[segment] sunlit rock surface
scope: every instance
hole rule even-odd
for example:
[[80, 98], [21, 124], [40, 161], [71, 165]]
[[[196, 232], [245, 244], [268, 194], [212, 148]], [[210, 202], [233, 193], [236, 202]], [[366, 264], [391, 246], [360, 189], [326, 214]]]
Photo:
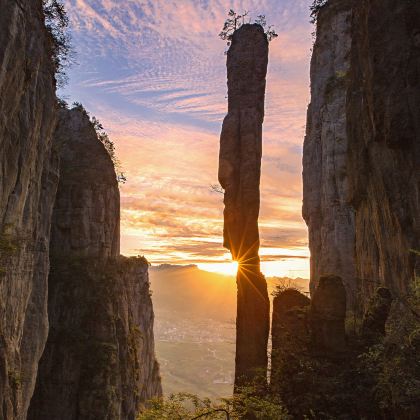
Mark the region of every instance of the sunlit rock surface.
[[48, 327], [47, 310], [47, 278], [49, 267], [48, 253], [51, 215], [58, 178], [58, 160], [56, 154], [51, 150], [52, 136], [56, 121], [56, 106], [54, 69], [50, 57], [50, 38], [44, 26], [41, 0], [0, 0], [0, 419], [25, 418], [28, 405], [34, 388], [38, 361], [41, 356], [47, 336]]
[[161, 395], [159, 371], [154, 352], [153, 323], [153, 310], [149, 287], [148, 264], [144, 258], [127, 258], [119, 256], [119, 194], [115, 171], [110, 157], [98, 139], [86, 113], [78, 109], [61, 111], [59, 124], [55, 136], [61, 152], [61, 174], [53, 217], [48, 307], [50, 330], [45, 350], [41, 359], [35, 392], [31, 403], [28, 419], [134, 419], [142, 404], [150, 398]]
[[267, 367], [267, 344], [269, 328], [269, 303], [266, 280], [260, 272], [258, 219], [260, 202], [260, 182], [262, 143], [262, 126], [264, 115], [264, 102], [268, 56], [268, 41], [261, 26], [246, 24], [234, 33], [231, 45], [227, 53], [228, 93], [228, 115], [224, 118], [220, 141], [219, 170], [219, 182], [225, 191], [224, 200], [224, 246], [231, 251], [233, 259], [240, 263], [237, 276], [238, 294], [235, 385], [240, 385], [253, 378], [258, 370], [263, 374]]

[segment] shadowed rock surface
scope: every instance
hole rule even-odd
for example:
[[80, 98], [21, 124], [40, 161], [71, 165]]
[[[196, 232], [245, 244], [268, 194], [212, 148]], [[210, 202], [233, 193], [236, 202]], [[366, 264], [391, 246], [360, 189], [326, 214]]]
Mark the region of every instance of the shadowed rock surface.
[[312, 336], [311, 341], [315, 351], [326, 352], [332, 354], [343, 352], [346, 348], [345, 322], [346, 310], [346, 292], [341, 278], [333, 275], [327, 275], [320, 278], [318, 286], [313, 294], [310, 311], [311, 334]]
[[363, 318], [362, 327], [362, 333], [365, 338], [370, 339], [374, 339], [380, 336], [384, 336], [386, 323], [391, 310], [391, 306], [393, 301], [390, 291], [386, 288], [380, 287], [371, 298]]
[[143, 258], [127, 258], [119, 256], [119, 194], [115, 171], [110, 157], [98, 139], [87, 114], [80, 109], [62, 110], [55, 140], [61, 147], [61, 174], [53, 217], [48, 307], [50, 330], [46, 347], [40, 363], [36, 387], [29, 411], [28, 419], [125, 419], [134, 420], [143, 402], [161, 394], [159, 370], [154, 353], [153, 322], [153, 309], [150, 296], [147, 261]]
[[118, 256], [120, 251], [120, 197], [112, 161], [101, 142], [97, 140], [96, 132], [87, 115], [81, 110], [75, 108], [71, 110], [62, 110], [60, 114], [60, 121], [55, 136], [60, 145], [61, 172], [60, 179], [53, 216], [53, 228], [51, 252], [56, 255], [65, 255], [99, 257], [109, 257]]
[[420, 265], [420, 258], [410, 250], [420, 250], [420, 1], [394, 2], [390, 0], [365, 0], [358, 3], [353, 12], [353, 29], [351, 60], [347, 98], [348, 131], [351, 145], [348, 158], [348, 165], [351, 175], [349, 201], [355, 210], [355, 264], [362, 295], [367, 301], [379, 285], [387, 287], [393, 295], [405, 295]]
[[358, 1], [332, 0], [319, 12], [316, 41], [311, 65], [311, 103], [308, 110], [308, 122], [304, 148], [303, 167], [304, 197], [303, 214], [309, 228], [309, 244], [311, 252], [311, 289], [313, 293], [322, 273], [334, 273], [342, 277], [348, 294], [349, 308], [363, 313], [360, 307], [366, 304], [378, 286], [383, 285], [396, 295], [405, 295], [419, 265], [418, 256], [409, 250], [420, 248], [420, 170], [420, 24], [420, 3], [415, 1], [394, 2], [390, 0], [364, 0]]
[[271, 378], [272, 388], [275, 389], [275, 386], [281, 373], [280, 364], [285, 353], [288, 354], [289, 351], [298, 351], [299, 349], [306, 348], [308, 344], [309, 335], [308, 320], [308, 311], [311, 300], [299, 291], [292, 289], [286, 289], [275, 296], [273, 300], [272, 327], [272, 347], [271, 370]]
[[44, 347], [48, 330], [47, 305], [47, 278], [49, 267], [48, 253], [51, 215], [58, 178], [58, 160], [55, 152], [51, 150], [52, 136], [56, 121], [55, 70], [50, 56], [51, 40], [44, 26], [41, 0], [24, 0], [18, 1], [0, 0], [0, 419], [24, 419], [35, 383], [38, 362]]
[[225, 191], [224, 200], [224, 246], [230, 250], [233, 259], [239, 262], [237, 278], [238, 293], [235, 386], [245, 383], [256, 375], [256, 369], [263, 375], [267, 368], [267, 344], [269, 328], [269, 302], [266, 281], [260, 271], [258, 218], [260, 202], [260, 194], [259, 187], [260, 181], [262, 146], [262, 126], [264, 115], [265, 82], [268, 60], [268, 41], [261, 26], [245, 24], [233, 34], [232, 42], [227, 54], [228, 92], [228, 115], [224, 118], [220, 141], [219, 170], [219, 182]]

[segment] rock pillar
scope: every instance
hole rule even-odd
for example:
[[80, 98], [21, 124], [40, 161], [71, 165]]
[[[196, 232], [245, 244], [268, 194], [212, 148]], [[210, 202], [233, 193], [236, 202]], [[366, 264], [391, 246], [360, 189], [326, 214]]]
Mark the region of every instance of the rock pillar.
[[219, 182], [225, 191], [224, 202], [224, 246], [229, 249], [234, 260], [238, 261], [239, 265], [237, 276], [238, 296], [237, 307], [237, 330], [235, 380], [235, 387], [245, 384], [260, 374], [265, 377], [267, 366], [267, 344], [269, 329], [269, 302], [266, 281], [260, 270], [258, 220], [260, 201], [260, 180], [262, 145], [262, 126], [264, 115], [264, 102], [268, 56], [268, 42], [262, 27], [258, 25], [245, 24], [235, 32], [227, 56], [228, 88], [228, 113], [224, 120], [220, 141], [219, 172]]

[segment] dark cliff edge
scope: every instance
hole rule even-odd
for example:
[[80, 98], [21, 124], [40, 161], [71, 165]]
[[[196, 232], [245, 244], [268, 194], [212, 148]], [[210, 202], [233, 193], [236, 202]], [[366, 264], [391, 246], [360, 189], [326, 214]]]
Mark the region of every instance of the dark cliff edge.
[[133, 419], [147, 400], [161, 395], [159, 371], [154, 352], [153, 323], [153, 310], [149, 287], [148, 264], [144, 258], [126, 258], [119, 255], [119, 191], [112, 161], [96, 134], [87, 114], [76, 107], [72, 110], [62, 110], [54, 140], [60, 149], [61, 171], [53, 217], [50, 249], [51, 269], [48, 284], [49, 289], [48, 310], [50, 330], [45, 350], [41, 360], [35, 393], [32, 399], [28, 419], [58, 418], [63, 419]]
[[56, 122], [55, 71], [50, 55], [51, 39], [45, 28], [41, 0], [24, 0], [20, 1], [0, 0], [0, 313], [0, 419], [25, 418], [27, 409], [35, 383], [38, 362], [44, 347], [48, 331], [47, 304], [47, 279], [49, 268], [49, 258], [48, 253], [51, 215], [58, 179], [58, 161], [56, 153], [52, 149], [52, 136]]

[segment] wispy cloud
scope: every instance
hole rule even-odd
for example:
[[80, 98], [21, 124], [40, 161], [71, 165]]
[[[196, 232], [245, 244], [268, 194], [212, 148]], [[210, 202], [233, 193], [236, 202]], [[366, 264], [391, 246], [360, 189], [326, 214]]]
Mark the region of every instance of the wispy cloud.
[[308, 21], [309, 0], [125, 0], [67, 0], [78, 64], [70, 72], [70, 84], [63, 93], [82, 103], [101, 120], [117, 144], [119, 156], [124, 165], [129, 181], [122, 189], [122, 245], [125, 253], [143, 253], [153, 261], [194, 260], [223, 260], [229, 257], [220, 245], [223, 206], [220, 196], [211, 192], [209, 186], [217, 181], [218, 142], [222, 119], [226, 111], [226, 74], [223, 42], [217, 36], [229, 8], [251, 11], [251, 15], [266, 14], [268, 21], [275, 26], [280, 37], [271, 43], [267, 86], [262, 185], [261, 234], [263, 246], [277, 246], [306, 250], [306, 229], [300, 216], [301, 198], [301, 155], [309, 87], [309, 62], [312, 29]]

